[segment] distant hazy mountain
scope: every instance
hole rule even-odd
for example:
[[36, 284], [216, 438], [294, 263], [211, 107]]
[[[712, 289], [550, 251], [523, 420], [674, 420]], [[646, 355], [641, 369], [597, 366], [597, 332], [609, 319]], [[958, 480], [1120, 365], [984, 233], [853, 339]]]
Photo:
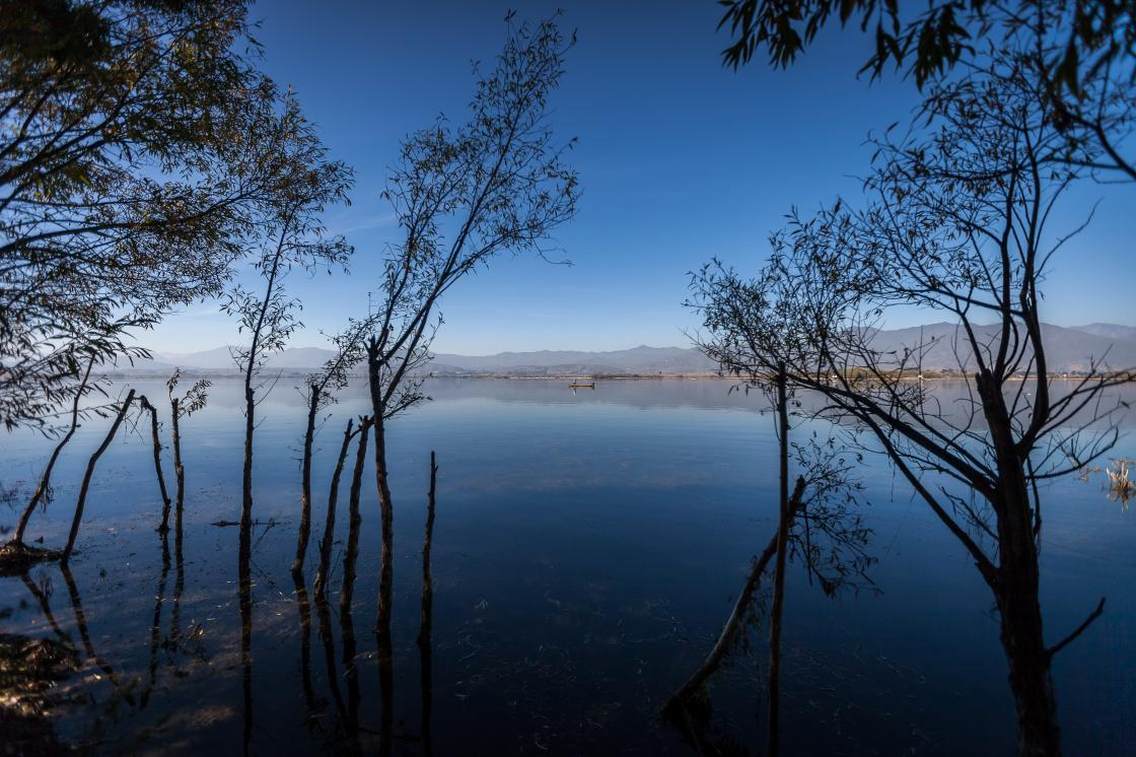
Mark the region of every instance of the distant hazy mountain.
[[565, 351], [507, 352], [489, 356], [465, 356], [450, 354], [436, 354], [430, 369], [436, 372], [507, 373], [523, 375], [617, 373], [651, 374], [664, 373], [693, 373], [713, 371], [718, 367], [698, 351], [690, 348], [639, 346], [631, 349], [603, 352]]
[[[673, 374], [714, 372], [718, 367], [694, 348], [639, 346], [631, 349], [612, 351], [559, 351], [507, 352], [486, 356], [468, 356], [440, 353], [435, 356], [428, 370], [440, 375], [516, 375], [521, 376], [615, 374]], [[1092, 360], [1105, 356], [1109, 368], [1136, 367], [1136, 327], [1096, 323], [1081, 327], [1071, 328], [1043, 325], [1050, 370], [1057, 372], [1085, 370]], [[877, 349], [901, 353], [905, 347], [912, 348], [921, 343], [930, 345], [922, 366], [928, 370], [957, 369], [956, 348], [965, 349], [964, 337], [954, 324], [937, 323], [916, 327], [881, 331], [873, 338]], [[134, 368], [119, 366], [120, 372], [169, 373], [176, 366], [186, 370], [216, 373], [237, 373], [227, 346], [195, 353], [156, 353], [153, 361], [139, 361]], [[329, 350], [312, 347], [287, 349], [269, 359], [266, 368], [303, 374], [320, 367], [334, 354]], [[997, 330], [991, 326], [977, 328], [978, 339], [991, 343]], [[966, 368], [974, 368], [971, 358]]]
[[1074, 330], [1108, 338], [1112, 340], [1129, 340], [1136, 341], [1136, 327], [1104, 323], [1094, 323], [1083, 326], [1072, 327]]
[[[1049, 370], [1058, 372], [1087, 370], [1092, 361], [1104, 360], [1111, 369], [1136, 367], [1136, 328], [1110, 324], [1096, 324], [1083, 328], [1067, 328], [1043, 323], [1042, 328]], [[964, 334], [955, 324], [937, 323], [918, 327], [881, 331], [874, 337], [873, 346], [882, 351], [895, 351], [901, 354], [904, 347], [913, 348], [921, 343], [932, 345], [923, 358], [923, 367], [927, 369], [958, 369], [960, 364], [955, 351], [967, 358], [964, 364], [968, 370], [974, 370], [975, 364]], [[978, 340], [995, 348], [999, 329], [994, 326], [979, 326], [974, 330]]]

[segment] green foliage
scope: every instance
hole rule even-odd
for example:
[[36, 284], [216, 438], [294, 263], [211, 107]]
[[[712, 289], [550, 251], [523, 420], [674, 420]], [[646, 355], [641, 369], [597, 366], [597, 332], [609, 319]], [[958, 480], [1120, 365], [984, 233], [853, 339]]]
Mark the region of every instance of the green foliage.
[[720, 0], [726, 9], [718, 25], [729, 29], [735, 40], [723, 51], [724, 62], [735, 69], [749, 62], [760, 48], [767, 49], [771, 65], [785, 67], [793, 63], [826, 24], [834, 20], [843, 27], [853, 23], [874, 37], [874, 48], [860, 70], [877, 78], [889, 64], [912, 75], [920, 88], [954, 68], [961, 61], [986, 52], [989, 47], [1003, 47], [1023, 30], [1031, 30], [1039, 24], [1053, 51], [1045, 60], [1052, 79], [1076, 97], [1083, 95], [1082, 76], [1095, 77], [1106, 67], [1129, 64], [1136, 50], [1136, 1], [1118, 0], [932, 0], [926, 3], [901, 3], [896, 0]]
[[0, 366], [0, 420], [8, 426], [39, 423], [73, 393], [80, 368], [91, 356], [101, 365], [146, 355], [131, 342], [131, 331], [152, 326], [173, 306], [220, 293], [234, 262], [244, 254], [260, 220], [285, 202], [295, 164], [280, 147], [291, 135], [273, 130], [292, 106], [256, 68], [243, 0], [124, 0], [94, 4], [52, 0], [0, 0]]

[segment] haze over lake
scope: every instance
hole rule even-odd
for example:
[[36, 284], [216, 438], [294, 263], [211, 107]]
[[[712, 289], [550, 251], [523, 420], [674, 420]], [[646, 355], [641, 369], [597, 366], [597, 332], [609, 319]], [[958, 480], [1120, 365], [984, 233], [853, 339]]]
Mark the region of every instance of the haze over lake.
[[[425, 387], [433, 400], [393, 422], [389, 449], [395, 507], [393, 729], [395, 753], [423, 753], [423, 700], [417, 631], [429, 450], [437, 450], [439, 470], [433, 553], [434, 599], [430, 732], [436, 753], [685, 753], [688, 748], [658, 717], [659, 707], [710, 648], [758, 550], [776, 527], [776, 443], [765, 399], [714, 380], [607, 382], [575, 393], [557, 381], [433, 380]], [[288, 567], [294, 545], [304, 404], [285, 381], [258, 407], [253, 552], [251, 710], [245, 711], [240, 664], [236, 529], [210, 524], [239, 518], [243, 397], [240, 382], [221, 380], [206, 410], [182, 422], [187, 488], [182, 564], [163, 571], [160, 508], [146, 426], [118, 438], [99, 464], [72, 568], [75, 595], [52, 562], [33, 568], [29, 578], [45, 591], [52, 617], [18, 578], [0, 582], [0, 613], [6, 633], [71, 636], [80, 652], [82, 672], [59, 685], [75, 697], [56, 712], [55, 733], [63, 741], [99, 751], [239, 751], [249, 716], [253, 753], [296, 753], [340, 745], [345, 736], [374, 749], [383, 711], [374, 633], [377, 588], [378, 516], [374, 485], [363, 487], [360, 570], [349, 619], [355, 633], [358, 698], [346, 674], [342, 614], [311, 609], [306, 654], [302, 610]], [[783, 669], [783, 729], [790, 754], [1003, 754], [1014, 750], [1013, 705], [989, 594], [955, 540], [881, 459], [868, 457], [857, 470], [863, 482], [875, 587], [829, 599], [791, 562]], [[1104, 615], [1054, 662], [1067, 753], [1118, 754], [1135, 740], [1136, 562], [1133, 515], [1107, 496], [1103, 473], [1085, 480], [1067, 476], [1044, 492], [1046, 535], [1041, 555], [1048, 632], [1057, 637], [1076, 626], [1102, 595], [1108, 598]], [[713, 734], [744, 744], [760, 741], [766, 656], [736, 653], [710, 687]], [[94, 422], [74, 440], [56, 471], [56, 500], [28, 533], [56, 545], [64, 540], [81, 471], [105, 429]], [[351, 386], [321, 428], [315, 465], [313, 539], [321, 537], [328, 479], [346, 418], [366, 411], [365, 387]], [[53, 442], [21, 431], [5, 441], [0, 481], [27, 492]], [[342, 496], [330, 593], [338, 598], [346, 523]], [[1114, 457], [1136, 454], [1130, 416]], [[144, 395], [164, 397], [161, 382], [131, 381]], [[934, 390], [947, 401], [957, 389], [944, 383]], [[80, 642], [79, 607], [90, 646]], [[761, 628], [748, 637], [763, 650]]]

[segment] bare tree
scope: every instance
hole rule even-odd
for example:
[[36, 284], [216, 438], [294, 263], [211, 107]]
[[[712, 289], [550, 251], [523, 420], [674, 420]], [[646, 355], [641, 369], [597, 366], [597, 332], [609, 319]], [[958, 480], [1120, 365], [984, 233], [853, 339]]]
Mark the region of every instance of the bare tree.
[[390, 249], [381, 282], [382, 299], [374, 321], [374, 333], [367, 343], [367, 365], [374, 421], [376, 478], [381, 512], [382, 539], [378, 625], [380, 637], [389, 639], [393, 566], [393, 505], [388, 479], [385, 431], [388, 420], [424, 398], [421, 369], [428, 360], [428, 348], [441, 320], [436, 311], [440, 300], [459, 280], [502, 252], [543, 254], [552, 231], [576, 213], [577, 175], [561, 161], [567, 146], [558, 146], [547, 123], [548, 99], [561, 80], [565, 55], [572, 42], [566, 41], [554, 20], [512, 29], [494, 70], [478, 82], [467, 122], [455, 128], [444, 120], [407, 138], [384, 193], [404, 234], [401, 242]]
[[[282, 112], [265, 115], [270, 124], [260, 128], [272, 135], [261, 148], [260, 160], [282, 164], [273, 200], [259, 219], [257, 234], [261, 246], [251, 265], [264, 282], [263, 290], [256, 293], [238, 284], [229, 293], [223, 309], [239, 318], [240, 330], [249, 334], [249, 344], [230, 349], [234, 360], [244, 375], [245, 427], [241, 524], [248, 526], [252, 520], [252, 469], [256, 406], [258, 390], [262, 396], [272, 387], [258, 379], [266, 358], [283, 349], [294, 330], [301, 325], [294, 315], [300, 303], [286, 295], [282, 281], [294, 266], [308, 270], [345, 264], [352, 248], [340, 237], [325, 237], [320, 215], [328, 205], [345, 199], [352, 180], [351, 170], [342, 163], [326, 160], [326, 151], [311, 125], [304, 119], [294, 98], [288, 96], [282, 104]], [[310, 528], [310, 502], [301, 513], [301, 547], [305, 549]]]
[[[694, 286], [716, 354], [744, 371], [770, 373], [784, 365], [791, 383], [824, 397], [823, 416], [859, 430], [864, 450], [885, 454], [968, 553], [995, 598], [1017, 711], [1020, 752], [1024, 754], [1058, 754], [1060, 746], [1051, 658], [1103, 611], [1103, 599], [1079, 627], [1059, 642], [1046, 643], [1039, 597], [1038, 547], [1042, 531], [1041, 483], [1078, 471], [1113, 445], [1118, 430], [1109, 420], [1120, 405], [1107, 397], [1110, 389], [1136, 379], [1133, 370], [1109, 370], [1097, 355], [1086, 374], [1068, 385], [1050, 372], [1041, 317], [1041, 286], [1050, 260], [1071, 237], [1050, 232], [1048, 221], [1068, 186], [1083, 175], [1077, 166], [1061, 159], [1066, 141], [1040, 84], [1012, 61], [1010, 67], [975, 73], [933, 89], [921, 114], [931, 125], [894, 141], [889, 135], [877, 140], [876, 166], [865, 186], [873, 202], [858, 211], [839, 203], [806, 220], [796, 215], [787, 232], [773, 236], [773, 260], [754, 281], [712, 264], [695, 277]], [[962, 404], [943, 408], [920, 376], [920, 364], [930, 345], [916, 344], [896, 354], [873, 347], [873, 337], [892, 307], [915, 307], [948, 313], [958, 324], [954, 349], [967, 392]], [[772, 324], [780, 324], [794, 339], [770, 338]]]

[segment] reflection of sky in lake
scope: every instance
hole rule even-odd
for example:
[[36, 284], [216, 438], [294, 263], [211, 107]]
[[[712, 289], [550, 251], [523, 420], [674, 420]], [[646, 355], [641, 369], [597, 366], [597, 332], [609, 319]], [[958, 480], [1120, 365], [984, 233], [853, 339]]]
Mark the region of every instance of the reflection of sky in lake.
[[[395, 503], [395, 752], [421, 752], [417, 633], [421, 542], [429, 449], [437, 449], [440, 469], [433, 565], [435, 581], [433, 728], [437, 752], [682, 751], [682, 745], [654, 717], [661, 702], [709, 648], [754, 555], [771, 535], [776, 487], [772, 422], [759, 395], [727, 394], [727, 384], [713, 381], [602, 382], [594, 392], [543, 381], [434, 381], [427, 387], [434, 400], [391, 424], [389, 439]], [[1006, 753], [1014, 748], [1013, 711], [989, 593], [948, 533], [878, 459], [869, 457], [861, 467], [879, 592], [825, 599], [799, 570], [790, 577], [785, 633], [785, 753], [837, 752]], [[174, 570], [165, 579], [154, 689], [143, 708], [139, 692], [148, 686], [155, 598], [162, 586], [157, 495], [149, 449], [137, 432], [114, 442], [97, 470], [73, 567], [93, 645], [120, 680], [69, 684], [94, 697], [95, 706], [62, 708], [57, 731], [69, 740], [97, 739], [98, 749], [129, 750], [168, 744], [235, 751], [240, 747], [241, 689], [237, 650], [236, 529], [209, 526], [210, 521], [238, 518], [241, 433], [239, 384], [221, 380], [206, 410], [183, 423], [188, 490], [184, 588], [179, 601], [181, 642], [170, 644]], [[1050, 641], [1074, 628], [1102, 595], [1109, 597], [1105, 615], [1055, 662], [1058, 697], [1067, 753], [1121, 753], [1136, 740], [1133, 669], [1136, 629], [1136, 538], [1132, 516], [1105, 497], [1103, 473], [1053, 484], [1046, 493], [1042, 599]], [[254, 752], [299, 751], [329, 745], [338, 715], [327, 670], [343, 688], [340, 617], [333, 607], [329, 631], [334, 653], [329, 667], [313, 609], [311, 672], [317, 703], [314, 717], [302, 692], [297, 601], [287, 567], [294, 548], [303, 408], [286, 378], [258, 410], [254, 555]], [[379, 687], [373, 634], [378, 544], [373, 476], [368, 469], [362, 506], [364, 525], [353, 621], [358, 643], [364, 747], [379, 724]], [[761, 743], [765, 627], [750, 637], [753, 656], [736, 656], [712, 688], [716, 729], [753, 747]], [[108, 423], [92, 419], [64, 454], [56, 473], [56, 503], [32, 520], [31, 536], [62, 543], [82, 470]], [[351, 388], [321, 430], [314, 482], [313, 547], [322, 532], [327, 482], [346, 416], [366, 411], [362, 388]], [[18, 579], [0, 579], [0, 631], [51, 634], [37, 603]], [[5, 437], [0, 483], [31, 485], [52, 443], [22, 432]], [[75, 631], [69, 593], [55, 566], [32, 571], [33, 580], [51, 582], [50, 605], [64, 630]], [[341, 493], [332, 595], [339, 591], [346, 485]], [[166, 413], [161, 383], [137, 382]], [[1116, 454], [1136, 451], [1130, 436]]]

